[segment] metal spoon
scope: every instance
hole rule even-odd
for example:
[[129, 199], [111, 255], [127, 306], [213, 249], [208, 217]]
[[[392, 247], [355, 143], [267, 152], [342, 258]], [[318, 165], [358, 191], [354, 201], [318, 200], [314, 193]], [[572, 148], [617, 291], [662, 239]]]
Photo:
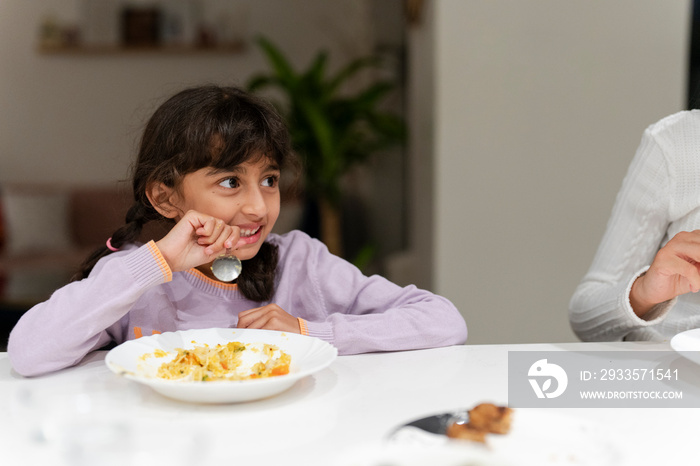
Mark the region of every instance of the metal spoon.
[[216, 278], [224, 282], [230, 282], [235, 280], [240, 274], [242, 270], [242, 263], [238, 258], [230, 253], [230, 248], [226, 248], [226, 253], [221, 255], [214, 260], [211, 266], [212, 272]]
[[453, 423], [464, 424], [469, 421], [469, 415], [467, 409], [453, 412], [430, 416], [415, 420], [400, 427], [415, 427], [433, 434], [445, 435], [448, 426]]

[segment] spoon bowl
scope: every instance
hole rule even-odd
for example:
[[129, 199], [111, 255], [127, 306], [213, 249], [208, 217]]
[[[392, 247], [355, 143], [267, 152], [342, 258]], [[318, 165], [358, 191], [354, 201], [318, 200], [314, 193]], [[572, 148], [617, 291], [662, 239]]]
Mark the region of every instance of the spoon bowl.
[[217, 279], [224, 282], [232, 282], [239, 276], [242, 270], [242, 263], [238, 258], [230, 253], [230, 249], [227, 249], [225, 254], [221, 255], [214, 260], [211, 266], [212, 272]]

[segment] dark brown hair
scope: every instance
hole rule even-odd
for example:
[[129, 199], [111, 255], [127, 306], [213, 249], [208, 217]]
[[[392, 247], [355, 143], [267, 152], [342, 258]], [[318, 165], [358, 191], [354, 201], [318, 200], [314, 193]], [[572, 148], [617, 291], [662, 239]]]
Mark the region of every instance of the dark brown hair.
[[[156, 181], [176, 189], [185, 175], [206, 167], [228, 170], [242, 163], [266, 157], [275, 162], [281, 169], [292, 168], [298, 171], [298, 162], [290, 147], [290, 137], [283, 119], [270, 104], [236, 87], [203, 86], [183, 90], [170, 98], [158, 108], [147, 123], [142, 136], [136, 161], [132, 168], [132, 183], [134, 202], [126, 214], [125, 224], [112, 234], [111, 243], [114, 248], [137, 241], [145, 224], [152, 221], [173, 221], [162, 217], [150, 203], [146, 194], [148, 187]], [[276, 246], [265, 242], [256, 256], [244, 262], [243, 271], [237, 281], [240, 291], [246, 298], [259, 302], [270, 300], [274, 292], [275, 273], [278, 259]], [[77, 280], [87, 277], [99, 259], [112, 252], [104, 245], [93, 252], [73, 279]]]

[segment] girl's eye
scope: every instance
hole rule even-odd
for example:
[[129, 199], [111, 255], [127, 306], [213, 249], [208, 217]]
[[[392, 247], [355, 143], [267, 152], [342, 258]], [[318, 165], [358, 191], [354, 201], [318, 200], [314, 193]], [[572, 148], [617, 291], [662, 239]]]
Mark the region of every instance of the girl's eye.
[[274, 187], [277, 185], [279, 177], [275, 175], [272, 175], [267, 177], [263, 180], [262, 185], [266, 187]]
[[234, 177], [232, 178], [228, 178], [221, 182], [219, 185], [226, 188], [237, 188], [239, 185], [238, 179]]

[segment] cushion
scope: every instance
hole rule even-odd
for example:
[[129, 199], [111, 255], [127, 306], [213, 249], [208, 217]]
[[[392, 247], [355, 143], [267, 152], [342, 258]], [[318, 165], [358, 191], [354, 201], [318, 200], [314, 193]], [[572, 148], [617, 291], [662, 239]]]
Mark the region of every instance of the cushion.
[[77, 246], [93, 248], [105, 244], [106, 240], [112, 236], [116, 229], [124, 225], [126, 213], [131, 204], [131, 195], [124, 188], [116, 187], [86, 187], [73, 188], [70, 197], [70, 203], [69, 220], [71, 239]]
[[71, 244], [68, 223], [68, 195], [66, 191], [57, 187], [51, 187], [27, 185], [10, 185], [2, 187], [2, 210], [4, 219], [5, 241], [5, 250], [8, 255], [18, 255], [28, 253], [39, 253], [43, 251], [59, 251], [69, 249]]
[[5, 235], [5, 223], [3, 211], [3, 206], [1, 201], [0, 203], [0, 253], [4, 250], [6, 233]]

